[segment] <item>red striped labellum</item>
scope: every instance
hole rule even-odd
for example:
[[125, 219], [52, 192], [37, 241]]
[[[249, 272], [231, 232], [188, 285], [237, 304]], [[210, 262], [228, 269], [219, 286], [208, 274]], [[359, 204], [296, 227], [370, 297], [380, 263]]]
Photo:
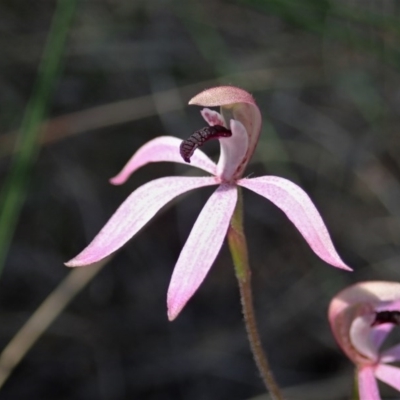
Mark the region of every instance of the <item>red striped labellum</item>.
[[381, 312], [377, 312], [376, 315], [374, 322], [373, 321], [372, 326], [374, 326], [386, 323], [391, 323], [396, 325], [400, 325], [400, 312], [398, 311], [383, 311]]
[[184, 161], [190, 163], [190, 159], [196, 149], [197, 148], [202, 146], [206, 142], [210, 140], [215, 139], [222, 137], [228, 137], [232, 136], [232, 132], [228, 129], [220, 125], [215, 125], [213, 126], [207, 126], [201, 129], [196, 131], [187, 139], [182, 142], [180, 146], [180, 153]]

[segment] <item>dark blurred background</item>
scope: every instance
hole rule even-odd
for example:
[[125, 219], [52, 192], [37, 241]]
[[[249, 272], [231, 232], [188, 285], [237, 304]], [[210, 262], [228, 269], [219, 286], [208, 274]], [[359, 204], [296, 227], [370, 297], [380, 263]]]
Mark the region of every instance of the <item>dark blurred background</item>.
[[[347, 399], [352, 391], [353, 367], [334, 343], [326, 317], [330, 298], [347, 285], [362, 280], [400, 280], [400, 133], [400, 3], [395, 0], [252, 0], [243, 1], [123, 0], [71, 1], [73, 14], [59, 58], [50, 48], [50, 54], [59, 64], [58, 72], [41, 83], [50, 88], [49, 100], [43, 104], [43, 118], [31, 124], [38, 150], [28, 153], [25, 179], [15, 180], [23, 206], [15, 211], [15, 225], [2, 219], [4, 270], [0, 278], [0, 343], [2, 350], [39, 306], [71, 271], [62, 264], [85, 247], [128, 194], [146, 181], [169, 175], [202, 174], [189, 167], [165, 163], [149, 165], [136, 172], [124, 186], [114, 187], [108, 183], [138, 147], [156, 136], [169, 135], [185, 138], [204, 125], [197, 107], [187, 107], [188, 100], [202, 89], [220, 84], [234, 84], [254, 94], [263, 116], [263, 129], [257, 151], [246, 172], [255, 176], [270, 174], [292, 179], [307, 191], [322, 214], [339, 254], [355, 270], [351, 274], [328, 266], [313, 254], [299, 233], [276, 207], [251, 192], [245, 192], [245, 227], [249, 243], [255, 306], [263, 341], [277, 379], [291, 399]], [[232, 263], [225, 245], [201, 288], [174, 323], [167, 322], [166, 293], [173, 267], [195, 219], [213, 189], [202, 189], [191, 192], [159, 213], [134, 239], [122, 248], [77, 295], [21, 361], [0, 392], [0, 399], [72, 399], [76, 400], [161, 399], [266, 399], [246, 338]], [[9, 182], [20, 153], [15, 140], [26, 116], [29, 101], [40, 102], [40, 96], [34, 97], [35, 82], [57, 4], [54, 0], [25, 1], [0, 0], [0, 182]], [[204, 150], [216, 160], [218, 145], [208, 143]], [[2, 184], [2, 197], [8, 196], [13, 185]], [[385, 386], [382, 393], [394, 394]]]

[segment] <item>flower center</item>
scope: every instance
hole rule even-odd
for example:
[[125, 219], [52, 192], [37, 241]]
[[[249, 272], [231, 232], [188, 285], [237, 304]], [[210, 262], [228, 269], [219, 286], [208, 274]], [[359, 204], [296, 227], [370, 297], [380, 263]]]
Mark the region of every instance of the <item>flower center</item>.
[[187, 139], [182, 142], [180, 146], [180, 153], [185, 162], [190, 163], [190, 159], [196, 149], [197, 148], [202, 146], [206, 142], [210, 140], [215, 139], [222, 137], [228, 137], [232, 136], [232, 132], [228, 129], [223, 126], [219, 125], [212, 126], [207, 126], [201, 129], [196, 131]]
[[395, 325], [400, 325], [400, 311], [382, 311], [376, 313], [375, 319], [371, 325], [371, 326], [375, 326], [386, 323], [391, 323]]

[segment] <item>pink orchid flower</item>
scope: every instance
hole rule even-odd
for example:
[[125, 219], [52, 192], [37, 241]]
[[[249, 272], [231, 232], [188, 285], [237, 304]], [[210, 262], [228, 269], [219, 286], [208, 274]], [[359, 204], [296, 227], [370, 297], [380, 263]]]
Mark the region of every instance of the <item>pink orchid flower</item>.
[[[223, 86], [204, 90], [188, 103], [206, 107], [221, 106], [221, 113], [205, 108], [200, 112], [209, 126], [196, 132], [187, 141], [174, 137], [164, 136], [153, 139], [141, 147], [133, 156], [118, 175], [111, 179], [112, 183], [118, 185], [124, 183], [133, 172], [147, 163], [164, 161], [181, 163], [190, 162], [192, 166], [199, 168], [212, 175], [207, 177], [164, 177], [147, 183], [135, 190], [118, 209], [91, 243], [77, 256], [65, 264], [72, 267], [88, 265], [101, 259], [120, 248], [133, 236], [166, 204], [178, 196], [193, 189], [213, 185], [218, 185], [199, 215], [181, 252], [173, 272], [167, 296], [168, 314], [170, 321], [176, 317], [201, 284], [214, 261], [224, 241], [237, 200], [237, 185], [247, 188], [270, 200], [286, 213], [316, 254], [326, 262], [336, 267], [351, 270], [345, 265], [336, 252], [321, 217], [309, 197], [300, 187], [285, 179], [274, 176], [266, 176], [250, 179], [242, 178], [243, 172], [256, 147], [261, 127], [261, 114], [251, 95], [242, 89], [230, 86]], [[217, 165], [202, 152], [195, 149], [210, 138], [219, 138], [221, 154]]]
[[328, 314], [331, 327], [337, 342], [345, 353], [357, 365], [358, 384], [360, 400], [381, 400], [376, 378], [400, 391], [400, 368], [386, 364], [400, 361], [400, 344], [383, 351], [379, 349], [387, 336], [395, 325], [400, 325], [400, 283], [390, 282], [373, 281], [358, 283], [343, 290], [331, 301]]

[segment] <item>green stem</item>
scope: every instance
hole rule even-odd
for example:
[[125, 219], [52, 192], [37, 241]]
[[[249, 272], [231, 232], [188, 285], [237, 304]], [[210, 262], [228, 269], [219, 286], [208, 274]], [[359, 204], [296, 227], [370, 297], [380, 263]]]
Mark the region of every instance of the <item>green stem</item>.
[[355, 368], [354, 377], [354, 384], [352, 393], [351, 400], [360, 400], [360, 398], [358, 386], [358, 368]]
[[236, 276], [238, 280], [243, 314], [247, 333], [254, 359], [265, 385], [273, 400], [283, 400], [284, 398], [274, 378], [265, 353], [262, 347], [261, 341], [257, 326], [253, 304], [251, 284], [251, 274], [249, 266], [247, 244], [243, 228], [243, 202], [240, 188], [238, 188], [238, 202], [231, 220], [230, 226], [228, 232], [228, 241], [230, 250], [233, 260]]
[[0, 274], [1, 274], [10, 243], [18, 221], [19, 214], [26, 196], [26, 187], [30, 171], [35, 161], [39, 149], [38, 138], [40, 133], [42, 121], [46, 116], [54, 86], [60, 70], [61, 61], [65, 43], [74, 12], [77, 0], [58, 0], [44, 52], [39, 68], [37, 79], [34, 86], [32, 95], [25, 111], [19, 132], [19, 137], [16, 146], [16, 153], [0, 195]]

